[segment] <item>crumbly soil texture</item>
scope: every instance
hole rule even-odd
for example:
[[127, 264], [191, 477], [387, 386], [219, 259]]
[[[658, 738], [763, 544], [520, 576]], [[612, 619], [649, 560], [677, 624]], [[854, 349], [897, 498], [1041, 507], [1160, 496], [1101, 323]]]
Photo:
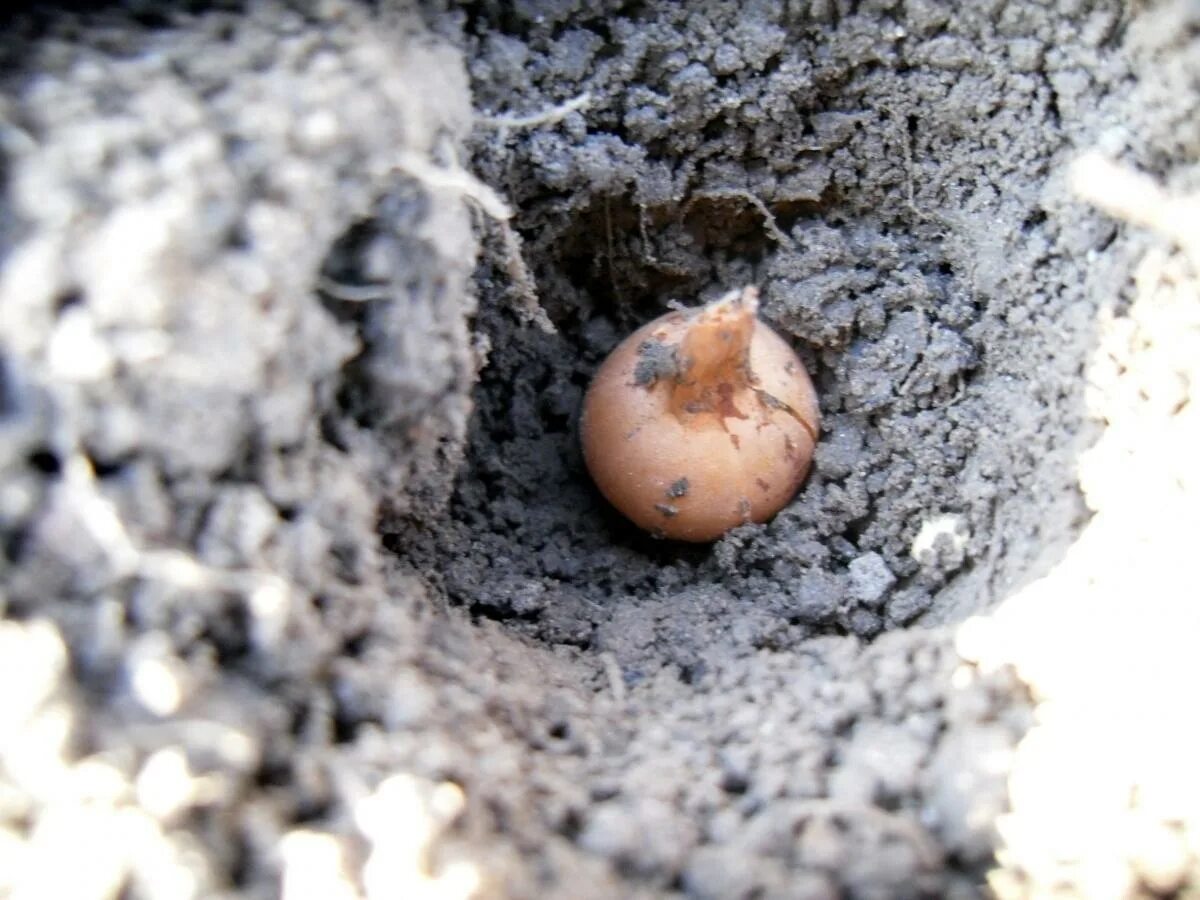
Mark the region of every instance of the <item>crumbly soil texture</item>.
[[[982, 894], [1006, 801], [1003, 760], [1029, 727], [1030, 699], [1009, 671], [977, 671], [955, 655], [952, 626], [1047, 571], [1087, 522], [1074, 464], [1099, 431], [1084, 410], [1084, 371], [1101, 311], [1121, 315], [1144, 238], [1074, 199], [1065, 172], [1075, 155], [1094, 148], [1167, 181], [1199, 149], [1194, 20], [1118, 0], [954, 3], [929, 0], [371, 3], [328, 2], [112, 4], [87, 12], [38, 8], [17, 15], [0, 40], [0, 606], [8, 707], [0, 705], [0, 836], [24, 861], [20, 883], [49, 893], [71, 875], [43, 862], [137, 819], [138, 852], [88, 856], [96, 896], [263, 896], [302, 884], [317, 840], [348, 891], [385, 896], [383, 856], [410, 862], [408, 889], [503, 897], [967, 897]], [[579, 451], [578, 414], [591, 374], [623, 336], [678, 303], [692, 307], [746, 284], [760, 288], [763, 318], [798, 349], [818, 389], [823, 423], [810, 478], [778, 517], [700, 546], [657, 540], [625, 522], [591, 486]], [[362, 805], [404, 776], [429, 833], [397, 851]], [[88, 807], [76, 830], [61, 828], [62, 809]], [[171, 802], [162, 801], [164, 759], [177, 775]]]

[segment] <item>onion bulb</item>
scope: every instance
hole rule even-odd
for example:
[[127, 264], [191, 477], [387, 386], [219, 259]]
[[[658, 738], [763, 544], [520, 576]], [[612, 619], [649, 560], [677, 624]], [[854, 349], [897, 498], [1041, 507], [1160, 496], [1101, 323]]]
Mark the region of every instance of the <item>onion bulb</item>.
[[580, 431], [586, 464], [602, 495], [635, 524], [657, 536], [695, 542], [713, 541], [738, 524], [767, 522], [792, 498], [808, 472], [819, 427], [819, 413], [814, 388], [798, 356], [782, 338], [757, 318], [758, 290], [747, 286], [700, 308], [673, 311], [640, 328], [614, 349], [595, 375], [584, 402]]

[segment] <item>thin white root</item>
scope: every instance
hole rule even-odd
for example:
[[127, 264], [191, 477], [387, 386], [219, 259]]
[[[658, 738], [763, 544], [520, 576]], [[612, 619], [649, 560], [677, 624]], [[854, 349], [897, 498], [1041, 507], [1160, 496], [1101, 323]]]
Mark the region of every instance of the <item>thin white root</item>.
[[1185, 252], [1195, 267], [1200, 270], [1200, 194], [1172, 197], [1151, 177], [1111, 161], [1095, 150], [1077, 159], [1070, 168], [1070, 184], [1076, 195], [1112, 216], [1132, 224], [1148, 228], [1173, 241]]
[[925, 829], [912, 819], [871, 805], [826, 799], [800, 800], [799, 808], [810, 815], [829, 817], [837, 816], [850, 820], [857, 820], [870, 823], [881, 830], [907, 842], [918, 855], [921, 865], [927, 869], [932, 869], [939, 865], [942, 856], [940, 848]]
[[620, 665], [611, 652], [600, 653], [600, 659], [603, 666], [608, 683], [613, 699], [618, 706], [624, 706], [626, 698], [626, 688]]
[[349, 302], [370, 302], [387, 298], [387, 287], [383, 285], [350, 285], [339, 282], [324, 276], [320, 276], [317, 281], [318, 290], [338, 300]]
[[[534, 280], [523, 258], [520, 237], [510, 223], [513, 213], [507, 204], [496, 191], [455, 163], [450, 166], [438, 166], [418, 154], [405, 152], [397, 160], [398, 168], [430, 188], [450, 190], [471, 201], [498, 225], [504, 249], [506, 271], [515, 284], [521, 303], [518, 310], [526, 320], [535, 324], [546, 334], [554, 334], [558, 331], [540, 304]], [[335, 291], [328, 292], [337, 297], [336, 290], [345, 286], [334, 285]]]
[[695, 194], [688, 203], [684, 210], [690, 209], [696, 201], [710, 199], [738, 199], [745, 200], [759, 212], [764, 221], [764, 227], [768, 235], [777, 243], [784, 247], [792, 248], [794, 245], [790, 237], [780, 229], [774, 216], [762, 199], [750, 191], [742, 188], [718, 188]]
[[526, 321], [534, 324], [546, 334], [557, 334], [557, 329], [541, 305], [539, 300], [535, 281], [523, 258], [521, 238], [514, 228], [505, 220], [498, 223], [504, 250], [506, 271], [514, 283], [520, 302], [518, 311]]
[[504, 130], [536, 127], [558, 123], [574, 112], [588, 107], [592, 99], [590, 93], [585, 92], [576, 97], [540, 112], [526, 115], [477, 116], [475, 120], [478, 125]]
[[403, 152], [397, 159], [396, 164], [398, 168], [428, 187], [453, 191], [475, 203], [489, 217], [498, 221], [506, 221], [512, 217], [512, 212], [506, 203], [496, 191], [459, 166], [444, 167], [436, 165], [417, 153]]
[[66, 459], [63, 488], [67, 493], [68, 501], [85, 527], [107, 558], [115, 580], [133, 576], [166, 583], [183, 590], [228, 590], [244, 593], [254, 612], [273, 626], [270, 631], [279, 632], [292, 589], [287, 581], [270, 571], [255, 569], [227, 569], [204, 564], [183, 551], [166, 548], [146, 548], [139, 546], [126, 527], [115, 504], [99, 491], [92, 463], [78, 450]]

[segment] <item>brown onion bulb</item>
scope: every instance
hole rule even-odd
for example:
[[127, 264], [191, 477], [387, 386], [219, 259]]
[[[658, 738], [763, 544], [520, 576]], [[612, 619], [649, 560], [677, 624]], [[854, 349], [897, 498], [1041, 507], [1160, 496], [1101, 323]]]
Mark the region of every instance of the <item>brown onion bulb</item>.
[[819, 426], [819, 413], [814, 388], [799, 358], [783, 339], [757, 318], [758, 291], [748, 286], [701, 308], [671, 312], [637, 330], [613, 350], [596, 374], [585, 398], [580, 431], [587, 467], [603, 495], [634, 523], [658, 536], [697, 542], [714, 540], [736, 525], [767, 521], [793, 497], [809, 468]]

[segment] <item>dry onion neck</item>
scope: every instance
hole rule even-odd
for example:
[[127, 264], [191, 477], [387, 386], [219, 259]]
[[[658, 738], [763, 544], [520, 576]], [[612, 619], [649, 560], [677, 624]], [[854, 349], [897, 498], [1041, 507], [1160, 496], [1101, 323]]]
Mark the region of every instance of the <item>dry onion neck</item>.
[[756, 380], [749, 364], [750, 347], [757, 319], [758, 291], [753, 286], [737, 290], [704, 307], [694, 314], [679, 344], [677, 353], [678, 371], [671, 389], [671, 410], [678, 417], [703, 413], [715, 413], [723, 419], [748, 417], [734, 404], [734, 398], [754, 385]]

